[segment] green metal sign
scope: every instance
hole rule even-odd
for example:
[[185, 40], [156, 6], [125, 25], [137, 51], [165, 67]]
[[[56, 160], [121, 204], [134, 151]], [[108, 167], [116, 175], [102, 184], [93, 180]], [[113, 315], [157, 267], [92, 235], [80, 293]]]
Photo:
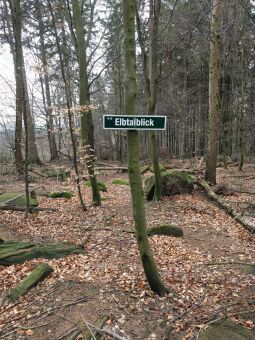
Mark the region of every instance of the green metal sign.
[[158, 116], [150, 115], [152, 116], [147, 115], [143, 116], [127, 115], [104, 115], [103, 118], [103, 127], [104, 129], [129, 130], [164, 130], [166, 127], [166, 116]]

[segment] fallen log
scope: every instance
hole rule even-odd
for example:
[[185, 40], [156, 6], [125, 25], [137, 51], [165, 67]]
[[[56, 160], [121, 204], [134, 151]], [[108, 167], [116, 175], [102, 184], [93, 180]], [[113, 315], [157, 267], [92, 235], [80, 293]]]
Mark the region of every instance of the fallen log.
[[224, 210], [232, 217], [237, 221], [245, 228], [252, 233], [255, 233], [255, 225], [241, 217], [239, 213], [232, 207], [226, 202], [222, 199], [216, 194], [215, 193], [207, 182], [203, 179], [198, 179], [194, 182], [204, 189], [209, 197], [213, 200]]
[[[7, 205], [5, 206], [0, 206], [0, 210], [7, 211], [26, 211], [26, 207], [11, 206]], [[58, 211], [58, 209], [52, 208], [45, 208], [33, 207], [29, 207], [28, 210], [28, 212], [32, 213], [33, 212], [38, 212], [45, 211], [54, 212]]]
[[10, 302], [12, 302], [19, 298], [21, 296], [26, 294], [31, 288], [35, 286], [40, 282], [44, 280], [52, 271], [53, 273], [53, 268], [51, 267], [46, 263], [41, 263], [24, 279], [19, 283], [17, 287], [13, 288], [6, 296], [6, 300]]
[[126, 167], [96, 167], [95, 170], [100, 171], [100, 170], [115, 171], [113, 170], [118, 171], [127, 172], [128, 170], [128, 168]]
[[[159, 235], [170, 236], [179, 237], [183, 237], [183, 230], [179, 227], [172, 225], [160, 225], [162, 226], [152, 227], [147, 229], [147, 232], [148, 236]], [[125, 232], [134, 234], [136, 233], [135, 229], [131, 228], [131, 229], [126, 230], [122, 230]]]
[[37, 244], [29, 242], [6, 241], [0, 245], [0, 265], [11, 265], [13, 264], [24, 263], [25, 261], [37, 258], [48, 258], [46, 259], [60, 258], [72, 254], [81, 254], [85, 251], [79, 246], [65, 242], [59, 243], [47, 243]]

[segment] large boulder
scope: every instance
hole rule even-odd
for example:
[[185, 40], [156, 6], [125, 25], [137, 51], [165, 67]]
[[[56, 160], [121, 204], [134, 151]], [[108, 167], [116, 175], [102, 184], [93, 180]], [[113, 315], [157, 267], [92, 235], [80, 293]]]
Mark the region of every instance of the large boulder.
[[[194, 186], [192, 177], [188, 174], [182, 171], [178, 171], [174, 170], [175, 171], [166, 171], [161, 173], [162, 183], [162, 193], [164, 196], [168, 196], [178, 194], [192, 193]], [[153, 198], [155, 186], [155, 180], [154, 175], [149, 177], [148, 177], [145, 182], [145, 186], [144, 190], [147, 200], [152, 200]]]

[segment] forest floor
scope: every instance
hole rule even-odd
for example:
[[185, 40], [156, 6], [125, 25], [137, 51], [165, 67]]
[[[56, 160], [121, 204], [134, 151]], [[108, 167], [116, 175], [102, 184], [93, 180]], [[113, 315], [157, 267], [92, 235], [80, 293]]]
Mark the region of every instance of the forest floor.
[[[154, 236], [149, 238], [164, 283], [180, 295], [181, 299], [176, 300], [170, 295], [160, 298], [150, 291], [146, 282], [139, 258], [135, 237], [124, 231], [134, 226], [133, 221], [129, 186], [112, 184], [112, 180], [118, 178], [127, 179], [127, 174], [110, 172], [99, 176], [107, 185], [107, 192], [102, 193], [104, 200], [101, 207], [91, 207], [91, 189], [84, 186], [83, 191], [88, 210], [82, 212], [76, 193], [71, 200], [38, 197], [40, 207], [55, 207], [57, 211], [41, 212], [30, 214], [28, 219], [24, 219], [24, 212], [0, 211], [0, 239], [31, 240], [38, 242], [66, 240], [84, 246], [84, 255], [73, 255], [57, 260], [36, 259], [19, 265], [0, 266], [1, 298], [36, 266], [40, 262], [47, 262], [54, 268], [54, 272], [43, 282], [13, 304], [2, 303], [0, 309], [0, 339], [66, 339], [71, 330], [88, 322], [96, 326], [101, 315], [108, 315], [107, 328], [127, 339], [195, 339], [211, 320], [227, 316], [255, 332], [255, 275], [246, 273], [243, 266], [238, 263], [255, 263], [255, 237], [212, 202], [200, 188], [196, 188], [192, 194], [179, 195], [163, 198], [161, 202], [147, 202], [146, 207], [148, 227], [164, 224], [174, 224], [184, 229], [184, 237]], [[227, 184], [237, 191], [223, 198], [239, 209], [245, 208], [250, 220], [255, 218], [255, 165], [246, 165], [241, 174], [235, 166], [218, 169], [218, 182]], [[68, 190], [75, 193], [75, 185], [70, 181], [62, 182], [48, 179], [38, 178], [32, 187], [44, 186], [41, 190], [51, 191]], [[14, 175], [9, 173], [2, 176], [0, 186], [9, 191], [21, 191], [25, 184], [17, 181]], [[250, 193], [239, 193], [240, 189]]]

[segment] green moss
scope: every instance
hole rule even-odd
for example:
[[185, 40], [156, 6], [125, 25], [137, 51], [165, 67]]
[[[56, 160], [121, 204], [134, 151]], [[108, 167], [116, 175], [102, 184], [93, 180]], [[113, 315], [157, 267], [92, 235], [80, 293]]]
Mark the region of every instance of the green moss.
[[52, 192], [48, 194], [48, 197], [51, 198], [62, 198], [71, 199], [73, 195], [71, 192], [64, 191], [62, 192]]
[[129, 181], [128, 180], [120, 179], [116, 179], [112, 181], [112, 184], [119, 185], [125, 185], [129, 186]]
[[[102, 181], [97, 181], [97, 183], [99, 191], [106, 192], [107, 192], [107, 188], [105, 183]], [[90, 187], [91, 187], [91, 183], [90, 180], [85, 182], [85, 186]]]
[[108, 197], [101, 197], [101, 201], [105, 201], [108, 200]]
[[[0, 204], [11, 206], [22, 206], [22, 207], [26, 206], [26, 196], [25, 194], [17, 198], [16, 197], [20, 195], [20, 193], [10, 192], [0, 195]], [[38, 204], [36, 198], [31, 198], [30, 196], [29, 202], [29, 206], [37, 206]]]

